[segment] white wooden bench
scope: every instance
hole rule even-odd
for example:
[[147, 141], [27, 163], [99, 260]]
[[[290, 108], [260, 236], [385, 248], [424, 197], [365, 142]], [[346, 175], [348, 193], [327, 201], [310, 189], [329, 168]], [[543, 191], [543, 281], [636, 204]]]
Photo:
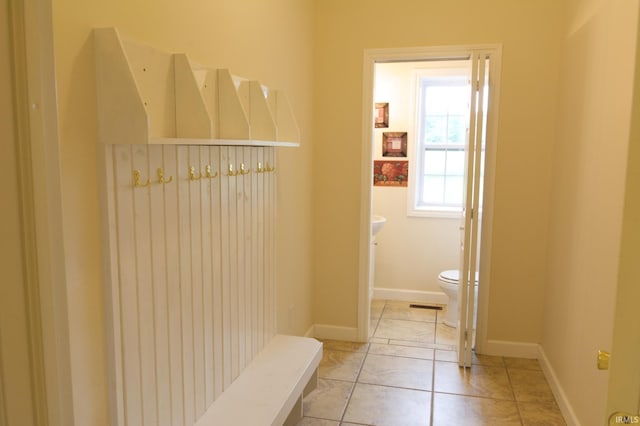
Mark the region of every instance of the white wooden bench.
[[269, 343], [251, 362], [234, 382], [220, 395], [195, 424], [195, 426], [268, 426], [295, 425], [302, 416], [302, 396], [317, 385], [317, 369], [322, 357], [322, 343], [311, 338], [281, 335], [276, 335]]

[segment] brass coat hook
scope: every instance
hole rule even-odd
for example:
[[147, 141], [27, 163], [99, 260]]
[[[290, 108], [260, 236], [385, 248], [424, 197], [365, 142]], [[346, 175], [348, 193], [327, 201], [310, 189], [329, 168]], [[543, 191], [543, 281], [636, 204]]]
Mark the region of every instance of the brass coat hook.
[[164, 184], [166, 184], [172, 182], [173, 178], [173, 176], [170, 176], [167, 180], [165, 177], [163, 168], [158, 168], [157, 170], [158, 182]]
[[227, 176], [236, 176], [240, 173], [238, 171], [234, 171], [233, 165], [231, 164], [229, 164], [228, 167]]
[[211, 165], [206, 165], [205, 168], [205, 177], [210, 179], [214, 178], [218, 176], [218, 172], [216, 172], [212, 174], [211, 171]]
[[263, 167], [261, 162], [258, 162], [257, 164], [256, 173], [264, 173], [265, 171], [265, 169]]
[[249, 169], [245, 169], [245, 164], [243, 163], [241, 163], [240, 167], [239, 174], [244, 175], [246, 175], [250, 173], [252, 171]]
[[196, 174], [194, 166], [190, 166], [189, 169], [189, 179], [193, 181], [195, 180], [199, 180], [202, 178], [202, 174], [200, 173], [198, 173]]
[[134, 170], [133, 173], [134, 187], [145, 187], [150, 185], [150, 179], [148, 178], [145, 183], [141, 181], [141, 171], [139, 170]]
[[266, 172], [271, 172], [275, 171], [275, 167], [271, 167], [267, 161], [265, 169]]

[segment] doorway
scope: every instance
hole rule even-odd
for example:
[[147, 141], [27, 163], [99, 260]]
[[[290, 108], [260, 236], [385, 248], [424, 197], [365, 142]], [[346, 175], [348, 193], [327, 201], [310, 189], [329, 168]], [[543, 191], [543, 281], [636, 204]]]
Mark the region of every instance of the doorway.
[[[361, 207], [361, 268], [359, 330], [361, 341], [369, 336], [370, 282], [373, 275], [373, 252], [367, 253], [371, 246], [371, 216], [380, 213], [374, 210], [372, 182], [382, 177], [375, 163], [397, 163], [397, 173], [390, 173], [396, 182], [383, 182], [383, 186], [407, 186], [406, 217], [426, 215], [443, 217], [456, 227], [462, 229], [461, 242], [468, 254], [459, 257], [470, 261], [469, 252], [476, 249], [481, 254], [479, 281], [483, 282], [479, 295], [476, 345], [479, 349], [486, 340], [484, 329], [489, 281], [489, 262], [493, 193], [493, 176], [496, 146], [496, 127], [500, 53], [500, 46], [474, 46], [470, 47], [394, 49], [371, 50], [365, 51], [363, 99], [362, 189], [363, 197]], [[469, 121], [467, 112], [462, 128], [463, 133], [468, 125], [475, 127], [470, 137], [460, 137], [460, 117], [450, 116], [450, 135], [439, 142], [426, 148], [415, 140], [424, 141], [424, 128], [438, 126], [434, 120], [426, 124], [417, 120], [399, 126], [390, 119], [389, 110], [409, 106], [421, 116], [425, 116], [423, 97], [428, 90], [432, 97], [445, 86], [450, 90], [462, 92], [470, 88], [469, 81], [480, 81], [479, 62], [485, 64], [482, 68], [482, 81], [486, 77], [487, 85], [477, 84], [466, 96], [479, 112], [490, 111], [486, 119]], [[374, 96], [376, 74], [382, 66], [411, 68], [413, 63], [413, 95], [400, 104], [386, 103]], [[468, 271], [477, 267], [475, 261], [460, 262], [459, 270], [467, 270], [466, 279], [461, 279], [460, 294], [461, 317], [465, 320], [457, 329], [464, 331], [472, 329], [476, 313], [473, 293], [468, 291], [473, 284]], [[462, 366], [469, 359], [474, 333], [462, 333], [459, 345], [463, 350], [459, 360]], [[431, 152], [430, 159], [449, 157], [450, 169], [448, 175], [444, 168], [434, 175], [433, 162], [425, 161], [424, 152]], [[482, 201], [482, 223], [478, 219], [480, 215], [463, 215], [468, 223], [459, 224], [467, 195], [471, 195], [471, 204], [477, 212]], [[466, 156], [472, 161], [464, 162], [464, 140], [474, 142], [476, 134], [479, 145], [486, 142], [484, 151], [478, 144], [478, 156]], [[458, 183], [468, 182], [463, 186], [476, 189], [465, 191], [443, 191], [448, 179], [452, 188]], [[484, 237], [481, 245], [470, 244], [472, 236], [476, 242], [481, 232]], [[471, 176], [463, 171], [465, 164], [471, 166]], [[484, 162], [486, 172], [480, 180], [479, 174]], [[478, 200], [479, 189], [485, 191], [482, 200]], [[438, 274], [423, 279], [434, 281]], [[453, 142], [448, 147], [441, 142]], [[402, 175], [403, 166], [407, 176]], [[473, 177], [476, 169], [479, 176]], [[433, 168], [425, 173], [427, 167]]]

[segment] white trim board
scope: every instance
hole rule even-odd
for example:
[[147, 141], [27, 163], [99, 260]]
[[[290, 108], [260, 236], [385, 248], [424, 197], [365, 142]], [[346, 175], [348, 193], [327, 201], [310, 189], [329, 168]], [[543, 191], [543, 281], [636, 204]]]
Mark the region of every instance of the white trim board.
[[489, 340], [483, 347], [481, 353], [487, 355], [528, 358], [538, 360], [540, 364], [545, 377], [551, 389], [557, 403], [568, 426], [580, 426], [578, 419], [563, 388], [560, 383], [556, 374], [548, 359], [542, 346], [536, 343]]
[[378, 288], [374, 288], [374, 299], [393, 300], [399, 301], [416, 302], [444, 305], [448, 305], [448, 297], [442, 292], [438, 292], [414, 290], [400, 289]]
[[[487, 340], [478, 351], [478, 353], [485, 355], [526, 358], [531, 359], [537, 359], [539, 355], [539, 346], [537, 343], [494, 340]], [[478, 345], [476, 342], [476, 347], [478, 350]]]
[[320, 339], [324, 339], [355, 342], [358, 341], [358, 329], [354, 327], [346, 327], [330, 325], [320, 324], [315, 324], [313, 327], [313, 333], [315, 338]]
[[554, 369], [551, 365], [542, 346], [538, 344], [538, 353], [537, 357], [539, 361], [545, 377], [553, 393], [557, 403], [568, 426], [579, 426], [580, 423], [570, 403], [564, 390], [560, 384]]

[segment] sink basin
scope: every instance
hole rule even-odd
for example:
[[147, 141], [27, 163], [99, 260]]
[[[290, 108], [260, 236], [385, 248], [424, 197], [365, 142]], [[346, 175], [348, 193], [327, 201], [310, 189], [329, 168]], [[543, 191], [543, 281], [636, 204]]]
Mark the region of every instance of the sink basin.
[[372, 236], [375, 236], [382, 228], [386, 222], [387, 219], [385, 217], [378, 215], [373, 215], [372, 218]]

